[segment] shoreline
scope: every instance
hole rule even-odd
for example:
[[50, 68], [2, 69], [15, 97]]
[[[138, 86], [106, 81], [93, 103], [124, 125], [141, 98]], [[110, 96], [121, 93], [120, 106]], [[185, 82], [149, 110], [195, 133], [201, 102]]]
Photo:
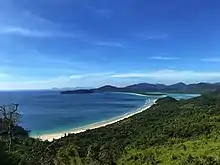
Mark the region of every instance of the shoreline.
[[98, 128], [107, 126], [108, 125], [118, 122], [125, 119], [142, 112], [148, 109], [153, 105], [154, 105], [157, 99], [148, 99], [145, 104], [141, 107], [132, 112], [129, 112], [119, 116], [106, 120], [94, 123], [80, 127], [63, 131], [52, 133], [45, 134], [32, 136], [30, 137], [37, 138], [44, 141], [49, 140], [47, 141], [52, 141], [55, 139], [59, 139], [65, 136], [66, 135], [71, 134], [75, 134]]

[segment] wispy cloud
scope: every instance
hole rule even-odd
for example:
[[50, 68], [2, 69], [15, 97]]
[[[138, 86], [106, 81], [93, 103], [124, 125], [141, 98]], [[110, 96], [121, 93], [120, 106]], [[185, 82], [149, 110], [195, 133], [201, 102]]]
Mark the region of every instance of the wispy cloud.
[[5, 34], [18, 35], [30, 37], [51, 37], [51, 34], [47, 32], [38, 31], [32, 30], [27, 29], [18, 27], [8, 27], [4, 28], [1, 28], [0, 30], [0, 34]]
[[[1, 62], [0, 71], [10, 71], [31, 74], [37, 72], [38, 74], [37, 70], [46, 74], [58, 75], [63, 73], [64, 74], [71, 74], [87, 72], [96, 72], [101, 68], [97, 65], [97, 61], [90, 60], [90, 59], [86, 60], [82, 60], [76, 56], [78, 55], [74, 53], [63, 53], [61, 58], [61, 54], [55, 53], [55, 54], [35, 49], [26, 49], [21, 52], [17, 51], [15, 52], [16, 56], [10, 56], [10, 54], [5, 54], [0, 52]], [[5, 70], [1, 69], [3, 66], [7, 67]], [[32, 61], [31, 63], [29, 62]]]
[[0, 30], [0, 34], [9, 35], [15, 35], [27, 37], [41, 37], [39, 38], [46, 37], [72, 37], [70, 38], [75, 37], [79, 37], [79, 35], [71, 34], [73, 33], [68, 33], [57, 31], [43, 31], [32, 29], [25, 28], [21, 27], [1, 27]]
[[206, 62], [215, 62], [219, 63], [220, 62], [220, 58], [203, 58], [205, 59], [201, 59], [201, 61]]
[[98, 73], [93, 73], [83, 74], [79, 74], [71, 75], [70, 77], [71, 79], [75, 79], [90, 78], [106, 78], [110, 77], [116, 73], [114, 72], [100, 72]]
[[9, 75], [5, 73], [0, 73], [0, 78], [5, 78], [9, 77]]
[[36, 78], [30, 77], [26, 79], [24, 78], [10, 76], [16, 80], [10, 79], [10, 82], [6, 79], [2, 78], [0, 82], [0, 89], [48, 89], [54, 87], [72, 87], [81, 86], [79, 87], [88, 86], [98, 86], [107, 84], [111, 84], [118, 85], [142, 82], [157, 83], [164, 83], [169, 84], [179, 82], [181, 81], [186, 83], [207, 82], [217, 82], [220, 78], [220, 72], [205, 72], [182, 70], [159, 70], [155, 71], [141, 72], [121, 73], [109, 72], [91, 73], [67, 75], [59, 76], [48, 78]]
[[82, 62], [70, 59], [62, 58], [53, 57], [52, 55], [44, 55], [40, 53], [36, 52], [38, 53], [33, 53], [37, 55], [37, 59], [41, 62], [43, 62], [49, 64], [54, 64], [59, 65], [57, 64], [68, 66], [81, 66], [86, 65], [85, 62]]
[[47, 79], [33, 80], [24, 80], [26, 79], [20, 80], [20, 79], [16, 81], [1, 81], [0, 84], [0, 90], [11, 90], [18, 89], [16, 90], [31, 89], [51, 89], [53, 87], [59, 87], [74, 86], [74, 82], [70, 81], [69, 77], [65, 76], [61, 76], [52, 78]]
[[161, 56], [151, 56], [153, 57], [149, 57], [149, 59], [154, 60], [176, 60], [180, 58], [174, 57], [167, 57], [163, 56], [165, 57]]
[[144, 40], [164, 40], [169, 38], [169, 35], [167, 34], [150, 34], [146, 33], [148, 34], [144, 33], [140, 33], [135, 36]]
[[110, 17], [111, 16], [113, 12], [111, 10], [107, 9], [94, 9], [94, 12], [98, 14], [99, 16]]
[[27, 10], [23, 11], [24, 18], [25, 17], [30, 20], [31, 20], [31, 19], [36, 21], [37, 22], [45, 24], [43, 25], [47, 24], [45, 25], [57, 26], [57, 24], [41, 16], [35, 14], [30, 11]]
[[151, 40], [164, 39], [168, 39], [169, 37], [170, 36], [163, 34], [165, 35], [154, 35], [150, 36], [152, 35], [148, 36], [144, 36], [145, 39], [147, 40]]
[[53, 87], [60, 87], [58, 88], [67, 87], [75, 87], [92, 86], [99, 83], [103, 84], [103, 81], [109, 77], [109, 75], [113, 74], [113, 72], [102, 72], [98, 73], [77, 74], [69, 76], [66, 75], [53, 77], [47, 78], [35, 78], [31, 77], [27, 78], [19, 76], [19, 80], [17, 76], [13, 78], [17, 80], [15, 81], [8, 81], [3, 79], [3, 81], [0, 81], [0, 90], [4, 90], [23, 89], [50, 89]]
[[137, 73], [127, 73], [117, 74], [111, 75], [111, 77], [116, 78], [147, 78], [150, 80], [154, 79], [155, 80], [160, 80], [161, 82], [166, 81], [173, 81], [171, 82], [184, 81], [190, 82], [199, 81], [215, 81], [219, 80], [220, 76], [220, 72], [200, 72], [184, 70], [159, 70], [157, 71]]
[[87, 9], [93, 13], [100, 17], [104, 17], [107, 18], [111, 16], [112, 16], [113, 12], [112, 10], [105, 8], [96, 8], [90, 5], [91, 6], [87, 6]]
[[121, 43], [117, 42], [95, 42], [95, 45], [99, 46], [108, 47], [115, 47], [122, 48], [125, 46]]

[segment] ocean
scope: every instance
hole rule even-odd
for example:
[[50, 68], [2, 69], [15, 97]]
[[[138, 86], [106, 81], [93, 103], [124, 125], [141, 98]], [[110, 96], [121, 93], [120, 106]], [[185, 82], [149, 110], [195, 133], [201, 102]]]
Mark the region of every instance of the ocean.
[[[20, 125], [27, 129], [31, 131], [31, 135], [40, 135], [57, 132], [68, 130], [111, 119], [121, 115], [135, 111], [147, 103], [151, 100], [159, 98], [154, 96], [147, 96], [139, 95], [128, 93], [103, 93], [81, 94], [67, 94], [69, 95], [62, 94], [58, 91], [2, 91], [0, 94], [0, 104], [10, 104], [15, 103], [19, 104], [19, 111], [22, 115]], [[172, 97], [179, 99], [186, 99], [191, 98], [197, 95], [177, 94], [171, 94]]]

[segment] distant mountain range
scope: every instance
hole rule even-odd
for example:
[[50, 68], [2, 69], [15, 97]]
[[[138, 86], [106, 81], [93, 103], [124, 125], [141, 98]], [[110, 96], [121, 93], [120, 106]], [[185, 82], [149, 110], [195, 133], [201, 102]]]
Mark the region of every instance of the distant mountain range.
[[213, 83], [215, 84], [207, 83], [187, 84], [181, 82], [171, 85], [158, 84], [142, 83], [131, 85], [124, 87], [117, 87], [109, 85], [103, 86], [99, 88], [91, 89], [70, 90], [65, 90], [60, 93], [64, 94], [85, 93], [104, 92], [164, 92], [183, 93], [204, 93], [209, 92], [216, 91], [220, 90], [220, 83]]

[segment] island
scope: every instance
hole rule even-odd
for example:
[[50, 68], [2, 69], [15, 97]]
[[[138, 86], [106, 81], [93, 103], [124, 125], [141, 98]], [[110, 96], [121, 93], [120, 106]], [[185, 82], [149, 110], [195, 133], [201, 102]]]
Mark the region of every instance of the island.
[[95, 91], [91, 89], [82, 89], [80, 90], [72, 90], [62, 91], [59, 93], [64, 94], [88, 94], [96, 92]]

